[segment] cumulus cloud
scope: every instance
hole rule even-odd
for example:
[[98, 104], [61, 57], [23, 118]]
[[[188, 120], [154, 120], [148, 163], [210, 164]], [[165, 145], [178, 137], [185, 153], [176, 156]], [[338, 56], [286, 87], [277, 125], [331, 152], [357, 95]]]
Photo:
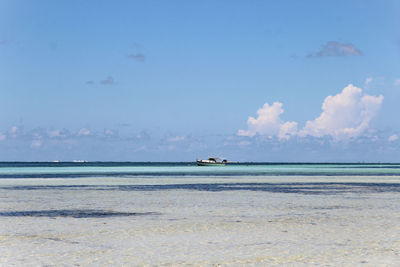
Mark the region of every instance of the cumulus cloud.
[[267, 103], [257, 111], [257, 118], [253, 117], [249, 117], [247, 122], [248, 126], [248, 130], [239, 130], [237, 134], [240, 136], [247, 136], [252, 137], [256, 135], [263, 135], [271, 138], [276, 137], [280, 140], [288, 140], [293, 136], [304, 137], [308, 136], [315, 137], [322, 137], [329, 136], [337, 140], [344, 140], [350, 138], [354, 138], [359, 136], [369, 129], [371, 120], [376, 116], [379, 111], [384, 98], [382, 95], [378, 96], [363, 95], [362, 89], [349, 84], [342, 92], [334, 96], [330, 96], [326, 97], [322, 105], [322, 112], [316, 119], [307, 121], [305, 126], [300, 130], [298, 130], [298, 123], [293, 121], [284, 121], [279, 117], [284, 111], [282, 107], [282, 103], [276, 102], [271, 105]]
[[388, 139], [389, 142], [393, 142], [397, 140], [399, 139], [397, 138], [399, 138], [397, 134], [392, 134], [394, 135], [391, 135]]
[[313, 53], [312, 53], [307, 56], [311, 58], [314, 57], [338, 57], [351, 55], [356, 56], [360, 56], [364, 54], [352, 44], [350, 43], [342, 43], [335, 41], [330, 41], [324, 45], [320, 51]]
[[400, 84], [400, 79], [396, 79], [394, 82], [394, 84], [395, 86], [399, 86]]
[[0, 141], [2, 141], [6, 139], [6, 135], [2, 133], [0, 133]]
[[295, 135], [297, 131], [297, 122], [285, 122], [279, 117], [284, 111], [282, 107], [282, 103], [275, 102], [271, 105], [265, 103], [262, 108], [257, 111], [258, 116], [257, 118], [249, 117], [247, 122], [248, 126], [248, 130], [239, 130], [238, 133], [239, 136], [249, 136], [251, 137], [257, 134], [261, 135], [265, 135], [269, 137], [277, 136], [280, 140], [285, 139], [289, 139], [291, 135]]
[[137, 53], [135, 54], [130, 54], [128, 57], [133, 60], [141, 62], [144, 62], [145, 60], [145, 55], [141, 53]]
[[341, 93], [334, 96], [330, 96], [326, 97], [322, 105], [322, 112], [319, 117], [311, 121], [307, 121], [306, 125], [299, 133], [300, 136], [304, 136], [309, 135], [315, 137], [330, 136], [336, 139], [341, 139], [351, 137], [356, 137], [360, 135], [369, 128], [369, 125], [372, 118], [376, 116], [381, 106], [384, 97], [382, 95], [378, 96], [362, 95], [362, 88], [357, 88], [351, 84], [345, 87]]

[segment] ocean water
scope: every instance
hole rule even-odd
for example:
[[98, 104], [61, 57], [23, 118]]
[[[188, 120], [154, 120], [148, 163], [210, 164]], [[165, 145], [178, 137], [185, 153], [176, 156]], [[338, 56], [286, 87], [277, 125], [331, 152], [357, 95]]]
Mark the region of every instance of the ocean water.
[[2, 162], [0, 166], [0, 266], [96, 266], [100, 265], [133, 266], [313, 266], [400, 266], [400, 164], [282, 164], [262, 163], [234, 164], [221, 167], [199, 167], [191, 163], [24, 163]]

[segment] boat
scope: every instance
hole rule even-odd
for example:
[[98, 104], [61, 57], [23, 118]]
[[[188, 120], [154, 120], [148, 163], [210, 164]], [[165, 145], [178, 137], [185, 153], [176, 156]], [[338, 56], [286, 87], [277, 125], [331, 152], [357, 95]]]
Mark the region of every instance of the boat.
[[200, 159], [196, 160], [197, 165], [200, 166], [224, 166], [227, 162], [227, 160], [219, 157], [211, 157], [207, 159]]

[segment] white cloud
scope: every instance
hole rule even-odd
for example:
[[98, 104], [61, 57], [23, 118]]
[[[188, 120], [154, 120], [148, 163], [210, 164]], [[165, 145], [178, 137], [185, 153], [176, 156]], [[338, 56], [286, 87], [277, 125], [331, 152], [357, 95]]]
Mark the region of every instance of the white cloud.
[[396, 79], [394, 82], [395, 87], [396, 86], [400, 85], [400, 79]]
[[292, 135], [296, 135], [297, 133], [297, 129], [298, 123], [296, 122], [286, 122], [284, 123], [283, 123], [279, 131], [278, 136], [279, 140], [284, 139], [288, 140]]
[[328, 96], [324, 101], [322, 107], [322, 112], [319, 117], [311, 121], [307, 121], [306, 125], [299, 133], [300, 136], [304, 136], [308, 135], [316, 137], [331, 136], [337, 140], [344, 139], [351, 137], [357, 137], [369, 128], [370, 121], [378, 112], [381, 106], [384, 97], [382, 95], [378, 96], [362, 95], [362, 89], [354, 86], [351, 84], [345, 87], [341, 93], [334, 96]]
[[85, 128], [81, 128], [78, 132], [77, 135], [80, 136], [86, 136], [90, 134], [91, 133], [90, 130], [89, 130]]
[[317, 137], [331, 136], [336, 140], [344, 140], [350, 138], [358, 137], [366, 131], [370, 129], [370, 122], [376, 116], [379, 111], [384, 98], [382, 95], [378, 96], [371, 96], [362, 93], [362, 89], [349, 84], [342, 92], [334, 96], [330, 96], [326, 97], [322, 105], [322, 112], [316, 119], [307, 121], [305, 127], [298, 131], [298, 123], [293, 121], [289, 122], [282, 121], [280, 116], [284, 111], [282, 108], [282, 103], [276, 102], [271, 105], [267, 103], [257, 111], [257, 118], [249, 117], [247, 122], [248, 126], [248, 130], [239, 130], [237, 134], [240, 136], [248, 136], [263, 135], [271, 138], [276, 136], [280, 140], [286, 140], [294, 136], [304, 137], [308, 136]]
[[399, 138], [397, 134], [392, 134], [394, 135], [391, 135], [388, 139], [389, 142], [393, 142], [397, 140], [399, 139], [397, 138]]
[[2, 141], [6, 139], [6, 135], [2, 133], [0, 133], [0, 141]]
[[280, 139], [289, 139], [291, 135], [295, 135], [297, 131], [297, 122], [285, 122], [281, 120], [280, 116], [284, 111], [282, 108], [282, 103], [275, 102], [271, 105], [265, 102], [264, 106], [257, 111], [258, 116], [257, 118], [249, 117], [247, 122], [248, 126], [248, 130], [239, 130], [238, 133], [239, 136], [249, 136], [251, 137], [257, 134], [262, 135], [266, 135], [270, 137], [276, 136]]
[[373, 80], [373, 78], [371, 77], [367, 77], [369, 78], [366, 78], [365, 82], [365, 86], [368, 86]]

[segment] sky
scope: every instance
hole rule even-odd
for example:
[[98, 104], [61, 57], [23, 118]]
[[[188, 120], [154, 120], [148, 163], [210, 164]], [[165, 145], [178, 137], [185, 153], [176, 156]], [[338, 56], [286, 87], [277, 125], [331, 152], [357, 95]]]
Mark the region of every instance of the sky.
[[234, 161], [289, 162], [400, 162], [400, 1], [367, 1], [126, 1], [0, 0], [0, 161], [19, 161], [85, 160], [94, 161], [189, 161], [210, 156], [222, 156]]

